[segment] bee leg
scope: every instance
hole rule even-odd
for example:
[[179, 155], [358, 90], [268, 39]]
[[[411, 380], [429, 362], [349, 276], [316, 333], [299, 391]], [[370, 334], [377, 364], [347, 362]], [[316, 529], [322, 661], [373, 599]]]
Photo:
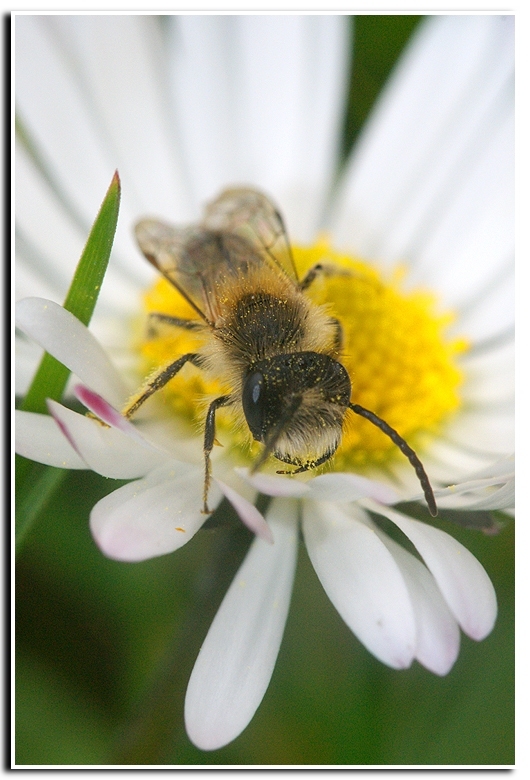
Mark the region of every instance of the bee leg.
[[300, 290], [304, 291], [309, 288], [309, 287], [317, 277], [321, 275], [329, 277], [334, 276], [351, 276], [350, 272], [332, 264], [326, 263], [317, 263], [309, 269], [307, 273], [300, 282]]
[[198, 353], [189, 353], [182, 356], [164, 369], [149, 382], [146, 388], [136, 400], [121, 413], [129, 419], [138, 409], [152, 394], [166, 385], [180, 370], [186, 363], [190, 362], [198, 367], [202, 367], [203, 363], [203, 359]]
[[153, 312], [149, 314], [148, 333], [150, 337], [154, 337], [156, 332], [153, 322], [160, 322], [179, 328], [187, 330], [200, 330], [204, 328], [203, 323], [197, 320], [189, 320], [157, 312]]
[[210, 456], [215, 440], [215, 418], [216, 410], [220, 407], [228, 405], [233, 401], [230, 395], [221, 396], [210, 403], [206, 416], [203, 448], [205, 461], [205, 473], [203, 499], [204, 503], [203, 510], [203, 514], [210, 514], [207, 501], [211, 475], [211, 469]]
[[335, 318], [332, 318], [333, 325], [335, 329], [333, 344], [334, 351], [336, 352], [337, 356], [341, 353], [343, 346], [343, 329], [341, 324], [339, 320]]

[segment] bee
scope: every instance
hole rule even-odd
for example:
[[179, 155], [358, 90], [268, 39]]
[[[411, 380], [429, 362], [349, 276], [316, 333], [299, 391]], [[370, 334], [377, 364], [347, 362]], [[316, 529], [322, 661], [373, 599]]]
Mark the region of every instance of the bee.
[[349, 410], [367, 419], [385, 433], [407, 457], [420, 480], [431, 515], [436, 515], [436, 504], [430, 483], [420, 460], [402, 437], [376, 414], [351, 401], [351, 379], [340, 361], [342, 330], [340, 322], [308, 298], [306, 291], [319, 274], [334, 273], [331, 267], [317, 264], [301, 279], [297, 273], [283, 220], [275, 205], [261, 192], [248, 188], [232, 188], [224, 191], [207, 206], [201, 224], [177, 228], [154, 219], [143, 219], [135, 225], [136, 242], [149, 262], [177, 289], [199, 317], [191, 320], [153, 313], [150, 317], [173, 326], [202, 334], [205, 344], [197, 351], [182, 355], [154, 377], [123, 413], [130, 418], [149, 397], [167, 383], [188, 363], [222, 380], [231, 391], [210, 401], [204, 423], [204, 513], [208, 513], [208, 493], [211, 476], [210, 455], [215, 442], [216, 414], [221, 407], [230, 407], [248, 427], [253, 438], [264, 446], [252, 470], [256, 471], [270, 455], [293, 468], [279, 473], [298, 473], [319, 467], [332, 457], [341, 441], [345, 415]]

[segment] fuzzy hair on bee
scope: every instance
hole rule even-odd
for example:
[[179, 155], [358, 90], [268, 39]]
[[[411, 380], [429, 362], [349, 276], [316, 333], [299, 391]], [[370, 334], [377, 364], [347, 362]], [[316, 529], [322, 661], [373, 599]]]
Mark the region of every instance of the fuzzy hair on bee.
[[240, 422], [247, 425], [252, 438], [264, 446], [252, 470], [258, 469], [270, 455], [294, 468], [278, 473], [297, 473], [318, 467], [330, 459], [341, 442], [345, 414], [349, 410], [366, 418], [390, 437], [411, 462], [421, 483], [431, 514], [436, 514], [436, 505], [428, 477], [415, 453], [394, 429], [372, 412], [351, 402], [351, 381], [341, 361], [342, 335], [341, 323], [324, 308], [311, 301], [305, 291], [320, 273], [334, 273], [318, 264], [309, 270], [305, 277], [299, 280], [282, 218], [276, 207], [263, 193], [249, 188], [226, 189], [207, 207], [201, 224], [178, 228], [153, 219], [142, 219], [135, 227], [136, 239], [143, 254], [190, 304], [200, 319], [186, 320], [161, 314], [152, 316], [174, 327], [197, 331], [204, 337], [204, 344], [197, 351], [180, 356], [154, 376], [123, 413], [130, 418], [143, 403], [189, 363], [223, 382], [231, 391], [211, 401], [207, 409], [204, 428], [204, 512], [208, 513], [208, 493], [211, 475], [210, 455], [215, 441], [215, 419], [218, 408], [230, 407]]

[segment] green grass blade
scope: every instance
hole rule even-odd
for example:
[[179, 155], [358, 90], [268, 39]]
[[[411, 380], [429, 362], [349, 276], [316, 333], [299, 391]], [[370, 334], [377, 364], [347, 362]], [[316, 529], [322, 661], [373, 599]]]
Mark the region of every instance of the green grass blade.
[[[70, 312], [86, 325], [90, 322], [108, 264], [113, 243], [118, 217], [120, 198], [120, 180], [116, 171], [91, 230], [63, 305]], [[24, 410], [46, 414], [46, 399], [60, 400], [70, 373], [68, 369], [51, 356], [45, 353], [27, 394], [20, 407]]]
[[[117, 171], [112, 180], [89, 235], [64, 302], [64, 307], [86, 325], [90, 322], [107, 268], [116, 230], [120, 200], [120, 181]], [[17, 455], [15, 461], [17, 498], [15, 524], [15, 549], [18, 551], [41, 510], [53, 493], [65, 474], [63, 470], [43, 467]], [[70, 371], [47, 352], [43, 357], [27, 394], [20, 406], [22, 410], [47, 414], [46, 399], [61, 400]]]

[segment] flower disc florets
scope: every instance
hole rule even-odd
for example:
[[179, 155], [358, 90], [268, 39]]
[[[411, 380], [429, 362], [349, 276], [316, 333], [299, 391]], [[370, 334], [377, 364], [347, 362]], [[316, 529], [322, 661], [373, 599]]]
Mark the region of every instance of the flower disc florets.
[[[451, 313], [436, 312], [436, 298], [426, 291], [405, 292], [402, 288], [404, 269], [400, 267], [388, 278], [363, 260], [335, 252], [324, 237], [311, 247], [292, 247], [295, 263], [301, 278], [316, 263], [338, 269], [338, 273], [324, 273], [316, 277], [306, 294], [317, 304], [326, 306], [330, 314], [341, 322], [344, 339], [340, 360], [347, 370], [352, 382], [352, 401], [376, 413], [405, 438], [417, 446], [419, 436], [436, 434], [449, 415], [460, 407], [459, 389], [464, 378], [455, 361], [468, 347], [464, 339], [447, 339], [445, 331], [454, 318]], [[345, 422], [342, 442], [331, 465], [336, 471], [378, 465], [397, 454], [392, 442], [369, 422], [349, 413]], [[203, 425], [206, 400], [231, 391], [188, 364], [159, 394], [166, 405], [195, 426]], [[203, 337], [197, 333], [157, 322], [155, 326], [147, 329], [138, 344], [144, 374], [155, 373], [179, 355], [200, 349]], [[196, 319], [197, 315], [174, 287], [161, 277], [144, 295], [146, 314], [157, 312], [185, 319]], [[233, 425], [229, 410], [222, 410], [218, 418], [219, 436], [225, 446], [229, 444], [243, 456], [249, 452], [250, 434]]]

